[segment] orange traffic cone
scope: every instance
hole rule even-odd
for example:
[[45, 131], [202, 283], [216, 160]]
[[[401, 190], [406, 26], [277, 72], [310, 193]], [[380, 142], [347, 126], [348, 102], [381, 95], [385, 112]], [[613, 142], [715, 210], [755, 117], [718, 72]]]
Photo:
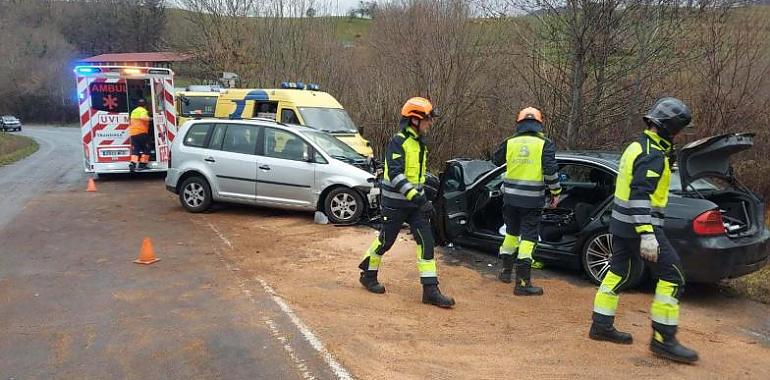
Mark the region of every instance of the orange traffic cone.
[[138, 259], [134, 261], [134, 263], [143, 264], [151, 264], [156, 262], [161, 259], [155, 257], [152, 245], [149, 237], [145, 237], [142, 243], [142, 245]]
[[89, 192], [95, 192], [97, 191], [95, 183], [93, 179], [94, 178], [90, 178], [89, 177], [86, 191]]

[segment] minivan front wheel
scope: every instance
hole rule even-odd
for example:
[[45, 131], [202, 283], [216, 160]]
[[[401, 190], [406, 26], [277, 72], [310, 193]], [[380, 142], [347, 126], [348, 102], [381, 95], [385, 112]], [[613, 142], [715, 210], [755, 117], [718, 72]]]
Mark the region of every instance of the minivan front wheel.
[[212, 203], [212, 199], [210, 187], [206, 179], [199, 176], [193, 176], [185, 180], [180, 187], [179, 196], [180, 202], [187, 211], [195, 213], [202, 212], [208, 209]]
[[363, 213], [365, 207], [363, 199], [357, 191], [353, 189], [345, 187], [337, 187], [330, 191], [327, 195], [324, 201], [324, 210], [326, 215], [333, 224], [352, 224], [358, 222]]

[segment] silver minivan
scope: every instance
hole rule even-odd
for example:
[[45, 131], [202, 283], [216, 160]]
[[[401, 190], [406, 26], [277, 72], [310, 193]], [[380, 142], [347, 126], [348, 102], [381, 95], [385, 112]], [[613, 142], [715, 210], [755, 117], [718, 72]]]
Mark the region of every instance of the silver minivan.
[[361, 217], [376, 209], [379, 190], [375, 185], [375, 177], [369, 169], [369, 161], [347, 145], [329, 134], [306, 127], [289, 126], [266, 119], [238, 120], [202, 119], [187, 122], [179, 129], [179, 135], [172, 144], [166, 180], [166, 188], [179, 196], [182, 206], [190, 212], [201, 212], [207, 210], [213, 202], [226, 202], [291, 209], [321, 211], [334, 223], [345, 224], [357, 222]]

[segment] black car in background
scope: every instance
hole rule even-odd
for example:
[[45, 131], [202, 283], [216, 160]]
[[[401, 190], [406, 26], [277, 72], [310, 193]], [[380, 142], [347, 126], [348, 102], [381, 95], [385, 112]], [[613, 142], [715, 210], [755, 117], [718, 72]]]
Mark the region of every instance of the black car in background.
[[[678, 162], [672, 174], [669, 202], [666, 212], [665, 233], [681, 257], [687, 282], [716, 282], [722, 279], [737, 277], [760, 270], [767, 262], [770, 233], [764, 223], [764, 204], [755, 194], [741, 185], [732, 174], [729, 159], [731, 155], [753, 146], [753, 134], [727, 134], [699, 140], [686, 145], [678, 153]], [[599, 283], [609, 269], [609, 258], [612, 252], [611, 238], [608, 231], [615, 181], [621, 154], [607, 152], [571, 151], [558, 153], [557, 158], [563, 191], [559, 208], [543, 212], [539, 242], [533, 257], [537, 260], [583, 270], [592, 282]], [[496, 252], [504, 237], [502, 185], [506, 166], [498, 167], [488, 161], [458, 159], [448, 161], [441, 176], [436, 202], [437, 214], [433, 221], [438, 242], [449, 242]], [[632, 287], [644, 277], [645, 267], [629, 283]]]
[[0, 117], [0, 129], [5, 132], [10, 131], [21, 131], [22, 127], [22, 124], [20, 120], [14, 116], [9, 115], [5, 115]]

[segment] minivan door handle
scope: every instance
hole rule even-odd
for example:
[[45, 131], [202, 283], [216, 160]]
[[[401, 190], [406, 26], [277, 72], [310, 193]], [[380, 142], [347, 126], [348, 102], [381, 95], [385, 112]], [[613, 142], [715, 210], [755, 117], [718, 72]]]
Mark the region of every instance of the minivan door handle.
[[258, 169], [267, 170], [271, 170], [271, 168], [267, 165], [262, 165], [258, 167], [260, 168]]
[[214, 163], [212, 162], [215, 162], [215, 159], [214, 158], [209, 156], [210, 157], [205, 158], [204, 161], [210, 162]]

